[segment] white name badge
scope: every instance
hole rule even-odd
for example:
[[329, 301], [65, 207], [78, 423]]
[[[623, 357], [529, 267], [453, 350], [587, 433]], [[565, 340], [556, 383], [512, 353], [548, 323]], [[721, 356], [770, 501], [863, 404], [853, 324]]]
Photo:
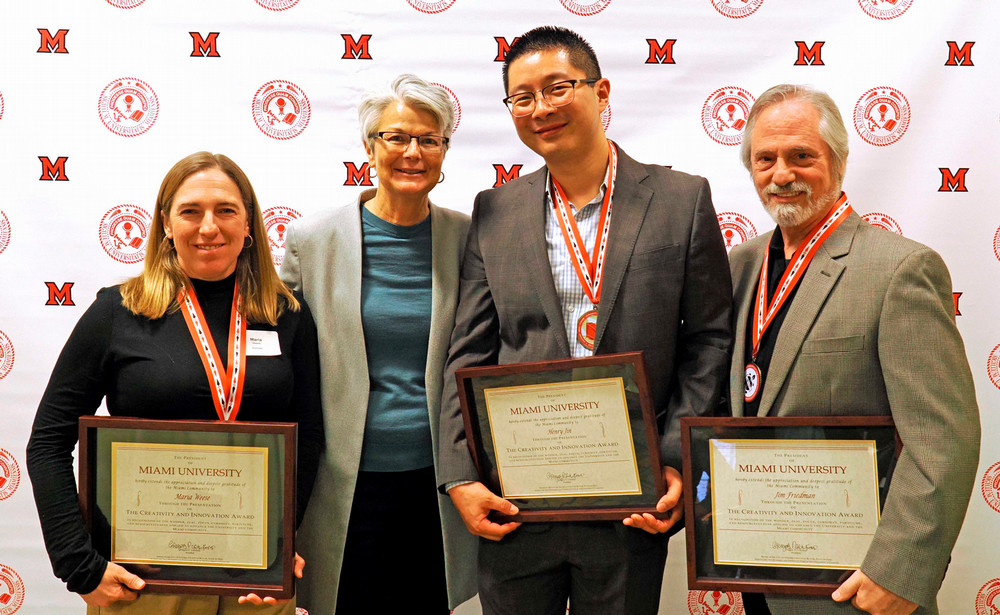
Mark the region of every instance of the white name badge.
[[275, 331], [269, 331], [247, 330], [247, 356], [277, 356], [281, 354], [278, 333]]

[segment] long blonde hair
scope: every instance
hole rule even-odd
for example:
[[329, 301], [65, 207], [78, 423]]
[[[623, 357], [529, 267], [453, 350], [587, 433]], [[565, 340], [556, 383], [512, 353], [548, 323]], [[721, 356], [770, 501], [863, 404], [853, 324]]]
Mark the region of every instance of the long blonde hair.
[[244, 249], [238, 257], [235, 271], [243, 306], [243, 313], [249, 322], [276, 325], [278, 318], [286, 307], [294, 311], [299, 311], [299, 304], [286, 284], [280, 280], [273, 266], [261, 210], [252, 186], [242, 169], [225, 155], [202, 151], [190, 155], [176, 163], [165, 176], [157, 197], [142, 273], [121, 284], [123, 306], [135, 314], [157, 319], [178, 309], [177, 296], [179, 291], [188, 284], [188, 278], [180, 266], [172, 241], [166, 237], [162, 219], [169, 216], [172, 201], [181, 184], [194, 173], [210, 169], [218, 169], [232, 179], [239, 189], [247, 215], [252, 246]]

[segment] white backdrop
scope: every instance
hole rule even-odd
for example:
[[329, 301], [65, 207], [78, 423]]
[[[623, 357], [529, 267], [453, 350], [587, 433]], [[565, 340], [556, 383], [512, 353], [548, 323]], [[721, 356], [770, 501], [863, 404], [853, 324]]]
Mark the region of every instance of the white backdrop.
[[[845, 186], [856, 211], [940, 251], [950, 268], [961, 314], [958, 319], [976, 380], [984, 437], [977, 487], [939, 600], [944, 614], [978, 614], [999, 610], [1000, 448], [994, 436], [1000, 427], [1000, 325], [990, 315], [1000, 296], [1000, 212], [988, 195], [1000, 192], [1000, 92], [998, 81], [1000, 7], [988, 0], [657, 0], [479, 0], [331, 2], [316, 0], [64, 0], [6, 2], [0, 32], [0, 518], [0, 614], [80, 612], [82, 605], [50, 572], [24, 467], [24, 449], [37, 403], [59, 350], [96, 291], [137, 273], [155, 195], [164, 173], [182, 156], [202, 148], [231, 155], [248, 173], [264, 206], [275, 247], [280, 248], [287, 219], [349, 201], [361, 189], [350, 182], [349, 165], [365, 170], [355, 110], [362, 91], [410, 71], [451, 90], [461, 114], [434, 202], [469, 212], [475, 193], [498, 182], [497, 167], [535, 169], [541, 161], [518, 141], [502, 103], [498, 37], [508, 42], [534, 25], [557, 24], [574, 28], [592, 43], [612, 84], [608, 132], [632, 157], [708, 177], [726, 238], [735, 243], [772, 227], [738, 158], [741, 120], [752, 97], [778, 82], [808, 83], [832, 93], [850, 126], [851, 152]], [[687, 593], [683, 568], [683, 536], [672, 540], [661, 613], [742, 613], [734, 594]], [[479, 612], [473, 603], [460, 612]]]

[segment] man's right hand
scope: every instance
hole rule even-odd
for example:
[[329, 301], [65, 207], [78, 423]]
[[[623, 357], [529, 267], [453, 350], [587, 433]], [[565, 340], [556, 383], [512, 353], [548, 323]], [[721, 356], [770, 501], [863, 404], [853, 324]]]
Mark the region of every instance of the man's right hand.
[[138, 598], [137, 592], [145, 586], [145, 581], [117, 564], [108, 562], [100, 584], [92, 592], [82, 595], [83, 600], [90, 606], [106, 607], [117, 601], [132, 601]]
[[517, 522], [510, 522], [499, 524], [492, 521], [487, 516], [492, 509], [507, 515], [513, 515], [518, 513], [518, 508], [512, 503], [495, 495], [480, 482], [473, 482], [456, 486], [450, 489], [448, 493], [469, 531], [473, 534], [494, 541], [498, 541], [512, 531], [518, 528], [521, 524]]

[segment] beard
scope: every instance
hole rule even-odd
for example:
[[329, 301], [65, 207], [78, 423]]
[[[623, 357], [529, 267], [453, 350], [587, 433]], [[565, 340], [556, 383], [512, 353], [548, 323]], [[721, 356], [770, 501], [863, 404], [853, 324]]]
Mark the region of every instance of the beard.
[[[779, 185], [772, 183], [760, 190], [760, 197], [766, 211], [780, 228], [797, 228], [827, 212], [840, 195], [839, 186], [825, 194], [814, 196], [811, 188], [806, 182], [792, 182], [784, 185]], [[789, 203], [770, 203], [766, 197], [771, 194], [778, 195], [790, 195], [800, 192], [804, 193], [806, 198], [805, 205]]]

